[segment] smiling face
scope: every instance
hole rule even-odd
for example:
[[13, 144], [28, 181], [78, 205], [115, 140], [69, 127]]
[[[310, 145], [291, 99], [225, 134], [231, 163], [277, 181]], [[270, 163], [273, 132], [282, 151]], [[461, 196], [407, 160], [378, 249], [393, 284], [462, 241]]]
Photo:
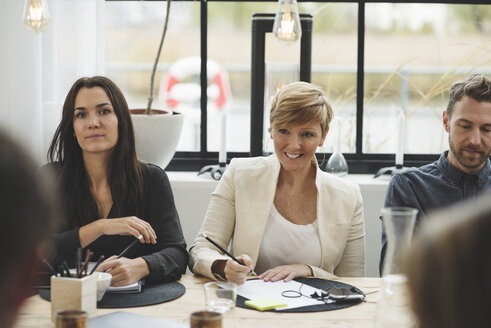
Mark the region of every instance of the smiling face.
[[293, 125], [289, 127], [273, 127], [271, 133], [271, 138], [273, 139], [275, 152], [282, 166], [282, 168], [289, 172], [301, 172], [310, 168], [312, 159], [318, 146], [322, 146], [327, 134], [327, 130], [323, 135], [320, 123], [316, 121], [309, 121], [308, 123]]
[[78, 143], [84, 154], [108, 153], [116, 146], [118, 139], [118, 120], [112, 104], [104, 89], [100, 87], [87, 88], [83, 87], [79, 91], [75, 99], [75, 106], [73, 118], [73, 126]]
[[480, 172], [491, 152], [491, 102], [479, 102], [469, 97], [465, 96], [454, 105], [451, 117], [448, 117], [447, 112], [443, 112], [443, 120], [445, 129], [449, 134], [449, 140], [450, 150], [448, 154], [448, 160], [452, 165], [469, 174]]

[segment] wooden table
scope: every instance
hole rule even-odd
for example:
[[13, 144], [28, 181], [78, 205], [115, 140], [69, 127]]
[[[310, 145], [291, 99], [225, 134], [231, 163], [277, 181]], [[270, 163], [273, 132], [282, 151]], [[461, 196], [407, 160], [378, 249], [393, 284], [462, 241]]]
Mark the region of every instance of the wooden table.
[[[302, 313], [285, 313], [261, 312], [237, 307], [223, 315], [223, 328], [241, 328], [282, 327], [280, 328], [299, 327], [372, 327], [378, 298], [381, 280], [380, 278], [339, 278], [340, 281], [356, 286], [367, 294], [367, 301], [363, 303], [347, 308], [333, 311]], [[180, 281], [186, 288], [186, 293], [176, 300], [151, 306], [120, 309], [98, 309], [96, 315], [100, 315], [121, 310], [154, 317], [159, 317], [178, 322], [189, 323], [189, 313], [204, 310], [204, 300], [203, 283], [210, 279], [185, 274]], [[43, 300], [38, 294], [29, 298], [21, 309], [15, 328], [28, 327], [55, 327], [50, 318], [51, 306], [50, 302]]]

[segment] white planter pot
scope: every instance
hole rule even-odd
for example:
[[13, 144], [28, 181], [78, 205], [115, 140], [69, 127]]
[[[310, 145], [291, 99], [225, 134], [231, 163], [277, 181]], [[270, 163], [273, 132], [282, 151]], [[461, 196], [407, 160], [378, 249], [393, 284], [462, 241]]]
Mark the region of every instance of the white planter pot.
[[173, 157], [182, 131], [184, 115], [180, 113], [174, 112], [151, 110], [154, 112], [164, 112], [160, 114], [147, 115], [143, 114], [135, 114], [145, 110], [134, 109], [130, 110], [135, 133], [136, 150], [138, 158], [146, 162], [158, 165], [164, 170]]

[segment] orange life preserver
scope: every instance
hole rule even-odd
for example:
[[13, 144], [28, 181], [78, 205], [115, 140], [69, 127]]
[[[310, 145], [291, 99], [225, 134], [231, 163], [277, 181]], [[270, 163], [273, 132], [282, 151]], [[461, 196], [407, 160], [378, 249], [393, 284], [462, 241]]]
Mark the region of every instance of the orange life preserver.
[[[185, 57], [172, 64], [167, 74], [162, 78], [160, 96], [170, 108], [175, 109], [182, 102], [193, 102], [198, 100], [195, 98], [200, 96], [201, 89], [199, 82], [199, 77], [201, 69], [201, 57]], [[208, 60], [207, 65], [207, 73], [209, 85], [207, 90], [209, 100], [218, 110], [222, 110], [230, 95], [230, 89], [227, 72], [222, 67], [212, 60]], [[198, 82], [185, 82], [193, 77], [197, 77]], [[179, 85], [183, 89], [179, 92], [173, 92]]]

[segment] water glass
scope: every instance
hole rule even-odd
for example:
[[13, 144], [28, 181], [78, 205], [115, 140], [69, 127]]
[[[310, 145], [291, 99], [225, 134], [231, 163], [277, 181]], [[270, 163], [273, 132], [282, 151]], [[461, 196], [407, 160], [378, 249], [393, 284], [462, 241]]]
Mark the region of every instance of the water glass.
[[205, 299], [206, 309], [214, 312], [223, 313], [228, 311], [234, 308], [236, 303], [237, 289], [237, 285], [232, 283], [226, 282], [209, 282], [204, 284]]
[[381, 212], [386, 231], [387, 239], [387, 250], [382, 274], [383, 276], [393, 274], [404, 274], [404, 254], [410, 245], [413, 233], [416, 218], [418, 211], [417, 209], [405, 207], [389, 207], [387, 208], [383, 208]]

